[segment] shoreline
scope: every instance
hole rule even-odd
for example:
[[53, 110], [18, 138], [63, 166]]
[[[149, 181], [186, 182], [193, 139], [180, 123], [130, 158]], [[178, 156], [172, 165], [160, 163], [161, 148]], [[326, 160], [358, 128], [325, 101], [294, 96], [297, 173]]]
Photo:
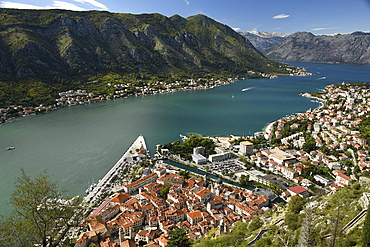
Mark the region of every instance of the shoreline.
[[[75, 102], [72, 104], [67, 104], [59, 105], [57, 104], [46, 106], [41, 105], [37, 107], [28, 107], [18, 106], [12, 105], [7, 107], [7, 109], [11, 108], [15, 109], [20, 108], [24, 109], [22, 115], [17, 116], [6, 119], [0, 118], [0, 125], [6, 123], [11, 123], [15, 120], [26, 117], [31, 116], [36, 116], [42, 114], [46, 114], [50, 112], [58, 110], [63, 108], [76, 106], [81, 105], [85, 105], [93, 103], [97, 103], [105, 101], [109, 101], [119, 99], [125, 99], [135, 97], [142, 97], [160, 94], [176, 93], [176, 92], [196, 90], [205, 90], [212, 89], [216, 87], [227, 85], [234, 83], [240, 80], [249, 79], [247, 78], [240, 78], [242, 79], [234, 78], [230, 78], [217, 82], [219, 79], [211, 82], [215, 84], [202, 86], [192, 87], [185, 87], [176, 89], [172, 89], [169, 91], [154, 93], [136, 93], [132, 95], [120, 96], [114, 97], [108, 96], [104, 96], [100, 95], [96, 97], [91, 99], [87, 99], [87, 101], [83, 101]], [[0, 109], [0, 113], [2, 113], [2, 110], [6, 110], [4, 109]], [[265, 77], [260, 79], [266, 79]], [[57, 101], [59, 100], [55, 99]]]
[[116, 174], [118, 172], [121, 170], [120, 168], [124, 163], [127, 159], [132, 158], [136, 155], [139, 155], [139, 152], [135, 151], [137, 150], [141, 151], [142, 149], [142, 154], [146, 155], [148, 151], [144, 137], [141, 134], [132, 144], [122, 156], [115, 164], [104, 176], [88, 194], [83, 198], [83, 202], [90, 203], [94, 201], [101, 196], [104, 191], [103, 190], [110, 182], [110, 181]]
[[[317, 97], [312, 96], [310, 93], [301, 93], [300, 96], [311, 99], [315, 99], [316, 100], [315, 102], [319, 104], [318, 107], [317, 107], [313, 109], [310, 108], [304, 112], [312, 111], [316, 111], [321, 109], [325, 104], [325, 100]], [[272, 134], [274, 124], [281, 119], [287, 118], [285, 116], [274, 121], [269, 123], [264, 127], [263, 126], [262, 132], [266, 133], [265, 134], [265, 135], [269, 135]], [[290, 116], [292, 116], [296, 114], [301, 114], [299, 113], [294, 113], [289, 115]]]
[[[251, 79], [272, 79], [277, 78], [278, 75], [274, 75], [262, 73], [260, 73], [258, 78], [242, 78], [232, 77], [227, 78], [213, 79], [202, 85], [195, 86], [191, 84], [181, 88], [169, 89], [167, 88], [168, 91], [151, 93], [146, 93], [142, 90], [141, 93], [136, 93], [132, 95], [110, 95], [102, 96], [104, 95], [99, 95], [94, 98], [90, 98], [85, 101], [74, 100], [70, 103], [66, 104], [60, 102], [65, 102], [64, 100], [60, 101], [61, 98], [57, 98], [54, 100], [58, 103], [52, 105], [44, 106], [41, 103], [39, 106], [35, 107], [28, 106], [24, 107], [21, 105], [10, 105], [5, 108], [0, 108], [0, 125], [4, 123], [12, 122], [14, 120], [30, 116], [36, 116], [41, 114], [45, 114], [62, 108], [99, 102], [118, 99], [122, 99], [134, 97], [154, 95], [158, 94], [162, 94], [173, 93], [181, 91], [200, 90], [205, 90], [234, 83], [240, 80]], [[278, 76], [310, 76], [313, 74], [306, 72], [301, 68], [297, 67], [299, 69], [296, 75], [290, 73], [283, 75]], [[6, 114], [9, 109], [18, 109], [22, 110], [18, 112], [19, 116], [13, 116], [9, 118], [6, 118]], [[84, 95], [90, 95], [86, 92], [86, 94], [77, 94], [73, 96]], [[76, 90], [77, 93], [82, 93], [78, 91], [84, 91], [86, 90]], [[60, 95], [67, 92], [62, 92], [58, 94]], [[192, 81], [197, 81], [192, 79], [188, 79]], [[203, 79], [204, 78], [199, 78], [196, 80]], [[143, 86], [142, 89], [146, 89]]]
[[267, 134], [271, 134], [272, 130], [273, 130], [273, 126], [277, 120], [276, 120], [272, 122], [271, 122], [265, 127], [262, 129], [262, 133], [263, 132]]

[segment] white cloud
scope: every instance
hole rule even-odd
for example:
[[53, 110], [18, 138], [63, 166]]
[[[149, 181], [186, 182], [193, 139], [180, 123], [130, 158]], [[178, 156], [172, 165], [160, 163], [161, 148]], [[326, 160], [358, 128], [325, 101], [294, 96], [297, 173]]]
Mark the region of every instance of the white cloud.
[[63, 9], [71, 10], [76, 11], [82, 11], [86, 10], [86, 9], [79, 7], [71, 3], [60, 1], [53, 1], [53, 3], [52, 8]]
[[325, 30], [335, 29], [337, 28], [335, 28], [315, 28], [310, 30], [315, 31]]
[[98, 8], [101, 10], [108, 10], [108, 7], [105, 5], [97, 1], [93, 0], [74, 0], [74, 1], [85, 4], [86, 3]]
[[242, 29], [240, 28], [231, 28], [235, 31], [240, 31]]
[[187, 5], [190, 5], [190, 2], [188, 0], [184, 0]]
[[91, 5], [97, 9], [100, 10], [108, 10], [107, 6], [101, 3], [94, 0], [74, 0], [74, 1], [82, 4], [85, 5], [90, 5], [89, 7], [86, 6], [86, 8], [80, 7], [72, 3], [67, 2], [63, 1], [52, 1], [52, 5], [42, 6], [38, 6], [36, 5], [19, 3], [6, 1], [0, 1], [0, 7], [5, 8], [26, 9], [63, 9], [77, 11], [83, 11], [91, 9]]
[[29, 4], [17, 3], [11, 2], [7, 2], [3, 1], [1, 2], [0, 3], [0, 7], [4, 8], [8, 8], [23, 9], [44, 9], [45, 7], [38, 6]]
[[275, 16], [271, 17], [274, 19], [282, 19], [290, 17], [290, 15], [284, 14], [280, 14]]

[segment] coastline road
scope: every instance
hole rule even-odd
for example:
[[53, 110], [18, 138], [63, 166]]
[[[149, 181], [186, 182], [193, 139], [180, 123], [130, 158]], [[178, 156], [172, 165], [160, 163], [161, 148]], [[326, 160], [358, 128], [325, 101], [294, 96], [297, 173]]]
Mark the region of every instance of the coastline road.
[[94, 189], [83, 199], [83, 202], [88, 203], [92, 202], [93, 203], [96, 199], [100, 197], [104, 191], [103, 189], [108, 185], [109, 185], [111, 180], [114, 176], [120, 172], [121, 168], [128, 159], [133, 158], [133, 157], [138, 155], [137, 149], [138, 150], [142, 150], [145, 155], [148, 151], [145, 141], [144, 136], [140, 135], [129, 148], [124, 154], [117, 162], [108, 172], [98, 183]]

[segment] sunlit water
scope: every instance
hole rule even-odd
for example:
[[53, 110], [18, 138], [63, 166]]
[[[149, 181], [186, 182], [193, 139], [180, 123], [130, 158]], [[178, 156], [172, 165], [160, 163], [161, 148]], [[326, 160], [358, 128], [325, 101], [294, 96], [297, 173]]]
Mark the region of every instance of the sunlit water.
[[[243, 80], [229, 85], [207, 90], [199, 90], [116, 100], [64, 108], [47, 114], [18, 119], [10, 123], [0, 125], [0, 204], [0, 214], [7, 215], [11, 207], [6, 205], [14, 188], [14, 181], [20, 174], [21, 167], [31, 176], [40, 173], [46, 169], [52, 175], [50, 179], [58, 181], [61, 188], [67, 189], [70, 193], [83, 195], [89, 184], [100, 179], [115, 163], [138, 136], [143, 134], [152, 153], [156, 144], [164, 144], [179, 139], [179, 135], [193, 132], [208, 135], [248, 135], [261, 130], [268, 123], [288, 114], [304, 111], [319, 106], [311, 100], [298, 95], [304, 92], [315, 92], [329, 84], [345, 82], [370, 82], [370, 67], [360, 66], [305, 63], [289, 63], [298, 66], [306, 67], [316, 75], [308, 77], [280, 77], [276, 79]], [[6, 152], [6, 148], [13, 142], [15, 150]]]

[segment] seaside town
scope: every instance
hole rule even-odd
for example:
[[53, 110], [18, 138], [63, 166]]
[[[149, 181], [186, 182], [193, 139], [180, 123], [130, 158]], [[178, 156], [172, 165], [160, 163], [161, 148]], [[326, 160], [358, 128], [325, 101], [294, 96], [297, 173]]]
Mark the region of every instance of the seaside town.
[[[320, 101], [320, 107], [282, 118], [270, 124], [265, 130], [250, 137], [198, 137], [209, 139], [215, 144], [214, 153], [207, 156], [205, 147], [199, 146], [193, 147], [189, 160], [171, 150], [171, 145], [158, 145], [156, 154], [151, 159], [143, 136], [139, 136], [129, 149], [98, 184], [94, 184], [86, 191], [88, 195], [84, 198], [84, 203], [90, 206], [89, 214], [79, 226], [69, 231], [69, 236], [74, 238], [78, 247], [90, 246], [94, 244], [101, 247], [138, 246], [154, 247], [167, 245], [172, 230], [182, 228], [186, 230], [190, 239], [196, 239], [207, 235], [212, 231], [213, 236], [229, 233], [237, 221], [249, 222], [256, 217], [262, 217], [267, 212], [296, 197], [310, 198], [318, 193], [332, 193], [358, 180], [369, 180], [370, 168], [369, 145], [369, 133], [368, 129], [370, 114], [370, 88], [368, 84], [356, 83], [344, 83], [325, 87], [325, 91], [315, 94], [305, 93], [301, 95]], [[216, 175], [220, 179], [211, 179], [206, 175], [193, 174], [166, 163], [169, 158], [212, 175]], [[182, 136], [184, 142], [198, 138]], [[364, 199], [367, 208], [369, 197]]]
[[[63, 107], [93, 103], [101, 101], [130, 97], [134, 97], [157, 94], [173, 93], [173, 92], [189, 90], [209, 89], [215, 87], [229, 84], [243, 78], [213, 78], [209, 79], [201, 78], [196, 79], [188, 79], [181, 81], [177, 81], [170, 83], [159, 81], [151, 83], [140, 82], [140, 86], [133, 83], [106, 83], [106, 86], [113, 88], [114, 93], [96, 95], [86, 90], [70, 90], [59, 93], [59, 98], [55, 99], [56, 103], [51, 105], [40, 105], [35, 107], [19, 105], [11, 105], [5, 108], [0, 108], [0, 123], [11, 121], [17, 118], [40, 114], [55, 110]], [[303, 68], [291, 69], [293, 68], [286, 68], [290, 76], [305, 76], [312, 75]], [[248, 74], [257, 74], [257, 77], [274, 79], [278, 76], [250, 71], [249, 71]]]
[[156, 94], [172, 93], [174, 92], [188, 90], [205, 89], [212, 88], [216, 86], [226, 85], [236, 81], [236, 78], [218, 79], [212, 79], [210, 82], [204, 83], [204, 79], [200, 78], [197, 81], [190, 79], [186, 81], [177, 81], [173, 83], [156, 82], [156, 83], [150, 85], [138, 86], [132, 83], [118, 84], [107, 83], [107, 86], [114, 88], [114, 93], [106, 95], [95, 95], [85, 90], [69, 90], [64, 92], [60, 92], [55, 104], [46, 106], [47, 105], [40, 105], [36, 107], [27, 107], [20, 105], [11, 105], [6, 108], [0, 108], [0, 123], [4, 123], [8, 121], [11, 121], [19, 117], [23, 117], [45, 113], [64, 107], [93, 103], [108, 100], [123, 98], [134, 97]]

